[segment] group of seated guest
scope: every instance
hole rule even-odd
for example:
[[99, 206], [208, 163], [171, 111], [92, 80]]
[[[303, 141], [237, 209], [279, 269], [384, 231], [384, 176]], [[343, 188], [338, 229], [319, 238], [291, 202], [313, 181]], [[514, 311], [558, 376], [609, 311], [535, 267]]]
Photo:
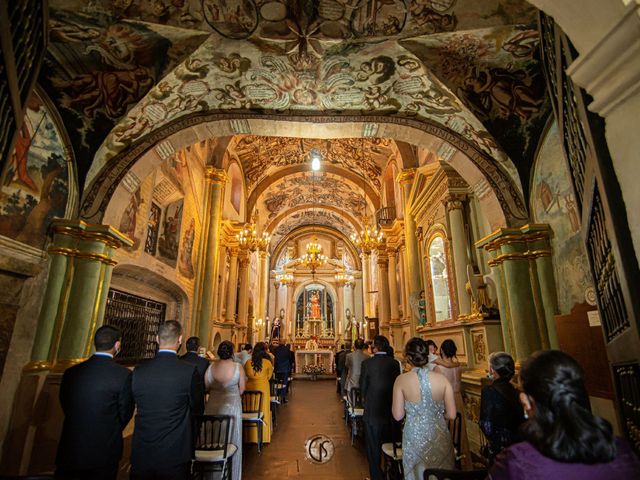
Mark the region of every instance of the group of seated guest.
[[[640, 479], [640, 462], [626, 441], [615, 438], [610, 423], [591, 412], [582, 369], [572, 357], [561, 351], [549, 350], [535, 353], [522, 365], [520, 373], [520, 390], [511, 382], [516, 372], [514, 359], [503, 351], [490, 354], [489, 373], [494, 382], [482, 389], [479, 425], [488, 441], [489, 480], [504, 480], [554, 478], [583, 480]], [[456, 346], [452, 340], [443, 341], [438, 358], [436, 343], [415, 337], [408, 341], [404, 353], [409, 370], [401, 374], [397, 363], [388, 353], [392, 351], [385, 337], [376, 336], [373, 341], [373, 359], [363, 353], [362, 340], [356, 341], [356, 353], [348, 353], [345, 348], [338, 355], [336, 366], [341, 378], [347, 376], [345, 389], [358, 388], [348, 381], [347, 365], [360, 357], [357, 373], [363, 401], [365, 442], [371, 478], [377, 480], [385, 477], [380, 465], [382, 443], [393, 441], [394, 422], [405, 422], [402, 431], [402, 465], [405, 479], [422, 480], [425, 470], [436, 468], [452, 470], [456, 465], [456, 454], [447, 422], [455, 419], [458, 412], [464, 417], [460, 387], [460, 365], [456, 359]], [[471, 457], [463, 425], [458, 468], [471, 469]]]

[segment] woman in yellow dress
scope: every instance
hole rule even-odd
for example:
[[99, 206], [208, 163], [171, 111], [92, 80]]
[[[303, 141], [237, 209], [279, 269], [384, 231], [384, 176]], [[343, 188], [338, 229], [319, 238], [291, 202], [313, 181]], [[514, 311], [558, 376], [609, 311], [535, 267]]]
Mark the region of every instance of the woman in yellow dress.
[[[244, 367], [247, 378], [246, 386], [246, 390], [254, 390], [262, 392], [262, 403], [261, 407], [263, 414], [264, 423], [262, 431], [262, 443], [270, 443], [271, 430], [270, 391], [270, 386], [269, 381], [273, 373], [273, 365], [266, 351], [265, 343], [259, 341], [254, 347], [251, 360], [247, 361]], [[245, 442], [253, 443], [257, 443], [257, 429], [253, 428], [249, 428], [245, 430]]]

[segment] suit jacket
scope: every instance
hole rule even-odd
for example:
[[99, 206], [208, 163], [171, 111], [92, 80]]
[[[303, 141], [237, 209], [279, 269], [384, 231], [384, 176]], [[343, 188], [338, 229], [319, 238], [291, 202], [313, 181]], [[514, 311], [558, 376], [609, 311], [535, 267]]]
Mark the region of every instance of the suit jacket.
[[291, 350], [284, 345], [280, 345], [275, 349], [274, 356], [275, 358], [274, 371], [279, 373], [290, 372], [292, 367], [291, 362]]
[[398, 362], [394, 358], [384, 354], [376, 354], [362, 363], [360, 378], [360, 384], [361, 394], [364, 405], [364, 413], [363, 420], [368, 423], [374, 425], [383, 425], [390, 424], [392, 418], [391, 413], [393, 387], [396, 377], [400, 375], [400, 367]]
[[354, 387], [358, 388], [361, 371], [361, 366], [364, 360], [368, 359], [369, 355], [362, 350], [355, 350], [355, 351], [347, 354], [345, 363], [345, 367], [347, 371], [347, 381], [345, 388], [349, 390]]
[[115, 362], [109, 356], [95, 355], [87, 360], [66, 370], [63, 377], [60, 389], [60, 401], [65, 417], [57, 453], [56, 465], [65, 469], [76, 470], [93, 469], [117, 465], [121, 458], [123, 446], [122, 431], [131, 419], [134, 407], [131, 389], [131, 371]]
[[133, 372], [132, 385], [133, 394], [137, 407], [131, 457], [132, 468], [137, 471], [152, 470], [175, 466], [190, 461], [192, 457], [193, 441], [192, 428], [193, 416], [202, 414], [204, 409], [204, 396], [201, 380], [195, 365], [179, 360], [175, 354], [168, 352], [158, 352], [156, 357], [137, 366]]
[[204, 378], [206, 371], [209, 366], [209, 361], [205, 358], [199, 356], [196, 352], [190, 351], [180, 357], [180, 359], [196, 366], [197, 369], [202, 378], [203, 384], [204, 386]]
[[341, 350], [336, 354], [335, 359], [335, 367], [336, 373], [338, 377], [342, 377], [342, 373], [343, 374], [345, 369], [346, 357], [349, 352], [346, 350]]

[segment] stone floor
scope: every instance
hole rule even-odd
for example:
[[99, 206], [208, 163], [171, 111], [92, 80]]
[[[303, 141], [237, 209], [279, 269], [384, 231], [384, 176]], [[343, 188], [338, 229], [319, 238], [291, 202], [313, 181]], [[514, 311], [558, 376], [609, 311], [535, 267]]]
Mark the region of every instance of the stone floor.
[[[272, 443], [264, 447], [260, 456], [255, 445], [244, 445], [243, 479], [276, 480], [287, 478], [319, 480], [321, 479], [334, 480], [342, 479], [359, 480], [369, 476], [363, 441], [358, 441], [352, 448], [349, 431], [342, 418], [342, 405], [335, 390], [335, 381], [327, 380], [310, 381], [296, 380], [293, 393], [288, 404], [279, 407], [278, 413], [277, 426], [272, 437]], [[305, 457], [305, 440], [316, 434], [324, 434], [332, 440], [335, 452], [331, 460], [321, 465], [314, 464]]]

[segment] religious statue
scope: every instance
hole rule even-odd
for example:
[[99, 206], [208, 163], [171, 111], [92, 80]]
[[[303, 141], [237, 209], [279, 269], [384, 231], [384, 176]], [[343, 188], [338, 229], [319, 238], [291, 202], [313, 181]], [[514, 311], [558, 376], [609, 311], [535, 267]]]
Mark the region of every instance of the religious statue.
[[282, 323], [284, 319], [284, 309], [281, 309], [278, 317], [275, 318], [272, 325], [270, 337], [272, 341], [277, 339], [278, 341], [280, 338], [280, 331]]
[[310, 313], [310, 318], [315, 319], [320, 319], [321, 317], [321, 310], [320, 305], [319, 296], [317, 291], [314, 291], [311, 296], [311, 301], [310, 299], [311, 304]]

